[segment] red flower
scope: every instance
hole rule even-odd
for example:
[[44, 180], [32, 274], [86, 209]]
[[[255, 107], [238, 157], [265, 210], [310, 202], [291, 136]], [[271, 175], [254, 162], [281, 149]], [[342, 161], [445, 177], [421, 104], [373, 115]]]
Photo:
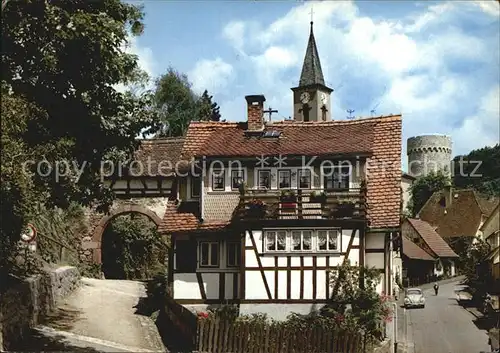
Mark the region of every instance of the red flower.
[[210, 315], [206, 312], [198, 312], [198, 317], [201, 318], [208, 318], [209, 316]]
[[340, 314], [336, 314], [338, 315], [335, 315], [334, 319], [338, 325], [339, 324], [340, 324], [344, 322], [344, 316]]

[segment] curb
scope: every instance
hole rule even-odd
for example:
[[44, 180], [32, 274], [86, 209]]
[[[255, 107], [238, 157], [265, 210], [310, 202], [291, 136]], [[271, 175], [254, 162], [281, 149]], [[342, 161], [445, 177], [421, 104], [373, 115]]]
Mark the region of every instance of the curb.
[[480, 313], [477, 309], [473, 308], [465, 308], [465, 310], [466, 310], [470, 313], [475, 317], [477, 318], [475, 319], [480, 319], [484, 318], [484, 315]]

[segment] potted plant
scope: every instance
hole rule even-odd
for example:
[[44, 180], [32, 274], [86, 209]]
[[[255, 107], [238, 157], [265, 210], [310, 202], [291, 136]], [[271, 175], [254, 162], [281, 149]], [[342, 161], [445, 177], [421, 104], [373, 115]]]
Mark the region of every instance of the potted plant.
[[283, 209], [295, 209], [297, 200], [297, 197], [293, 191], [288, 190], [286, 191], [281, 191], [280, 202]]
[[258, 199], [253, 199], [247, 203], [247, 207], [248, 215], [252, 218], [260, 218], [264, 217], [266, 210], [266, 206], [262, 200]]
[[349, 218], [354, 216], [355, 209], [355, 205], [354, 202], [347, 201], [343, 201], [345, 202], [339, 203], [337, 205], [333, 211], [333, 216], [336, 218]]
[[318, 203], [325, 204], [327, 199], [327, 196], [325, 192], [318, 193], [315, 191], [313, 191], [310, 195], [310, 202], [313, 203]]

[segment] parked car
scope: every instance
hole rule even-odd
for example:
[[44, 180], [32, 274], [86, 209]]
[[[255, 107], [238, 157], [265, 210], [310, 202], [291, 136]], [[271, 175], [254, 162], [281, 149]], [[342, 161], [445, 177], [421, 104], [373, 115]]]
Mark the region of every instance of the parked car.
[[418, 288], [410, 288], [406, 290], [404, 301], [404, 307], [407, 308], [415, 307], [424, 308], [425, 306], [425, 298], [422, 290]]

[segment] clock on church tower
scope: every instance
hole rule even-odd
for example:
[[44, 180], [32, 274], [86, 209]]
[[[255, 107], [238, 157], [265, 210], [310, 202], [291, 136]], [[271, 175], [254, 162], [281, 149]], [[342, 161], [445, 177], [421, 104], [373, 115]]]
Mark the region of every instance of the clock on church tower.
[[294, 120], [299, 121], [327, 121], [331, 120], [330, 105], [330, 96], [333, 89], [329, 88], [325, 84], [313, 31], [313, 22], [311, 22], [310, 34], [302, 69], [299, 85], [293, 88]]

